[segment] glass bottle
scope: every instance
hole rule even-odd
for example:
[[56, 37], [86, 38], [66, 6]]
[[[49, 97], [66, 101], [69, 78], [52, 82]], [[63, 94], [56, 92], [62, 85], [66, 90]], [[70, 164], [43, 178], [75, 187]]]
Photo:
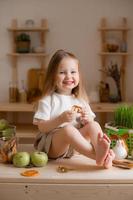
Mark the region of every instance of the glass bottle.
[[25, 103], [27, 102], [27, 94], [24, 83], [24, 80], [22, 80], [21, 83], [21, 89], [19, 91], [19, 101]]
[[19, 100], [19, 93], [18, 86], [18, 82], [15, 82], [14, 85], [14, 94], [15, 102], [18, 102]]
[[9, 102], [12, 103], [16, 102], [16, 89], [14, 84], [11, 80], [9, 83]]

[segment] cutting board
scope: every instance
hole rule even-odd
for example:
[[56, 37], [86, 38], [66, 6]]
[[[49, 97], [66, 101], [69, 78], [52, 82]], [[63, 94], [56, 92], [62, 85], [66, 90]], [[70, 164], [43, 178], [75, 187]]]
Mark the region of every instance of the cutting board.
[[41, 91], [43, 90], [44, 82], [45, 74], [45, 70], [33, 68], [29, 69], [27, 77], [27, 83], [28, 91], [33, 89], [36, 88], [37, 88]]

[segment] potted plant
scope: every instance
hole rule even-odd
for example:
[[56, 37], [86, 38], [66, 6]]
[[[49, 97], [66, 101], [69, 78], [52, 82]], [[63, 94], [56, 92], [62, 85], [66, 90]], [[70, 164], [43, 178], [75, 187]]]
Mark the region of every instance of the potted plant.
[[116, 143], [116, 139], [112, 139], [113, 137], [111, 136], [118, 136], [120, 138], [125, 134], [129, 133], [128, 134], [128, 138], [126, 140], [127, 145], [129, 149], [129, 155], [131, 155], [131, 151], [133, 150], [133, 106], [126, 105], [122, 105], [118, 107], [114, 113], [114, 121], [105, 124], [105, 130], [107, 134], [111, 139], [111, 145], [112, 149], [114, 147]]
[[16, 40], [16, 52], [19, 53], [29, 53], [30, 51], [30, 36], [28, 34], [24, 33], [19, 33], [21, 34], [17, 35]]

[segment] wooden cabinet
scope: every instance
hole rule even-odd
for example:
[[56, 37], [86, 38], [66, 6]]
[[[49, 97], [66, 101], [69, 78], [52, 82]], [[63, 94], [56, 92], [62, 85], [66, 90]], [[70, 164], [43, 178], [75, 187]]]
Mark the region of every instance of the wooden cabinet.
[[[120, 81], [120, 89], [121, 95], [118, 101], [127, 101], [126, 92], [126, 74], [127, 60], [129, 55], [128, 50], [128, 39], [127, 41], [128, 31], [130, 30], [127, 25], [127, 20], [126, 18], [122, 18], [122, 22], [121, 22], [120, 26], [114, 27], [112, 27], [107, 24], [107, 21], [104, 17], [101, 21], [101, 25], [99, 29], [101, 36], [101, 52], [99, 53], [101, 60], [101, 80], [105, 82], [106, 82], [107, 78], [109, 71], [110, 70], [106, 68], [109, 66], [109, 61], [116, 59], [120, 59], [119, 64], [119, 71], [120, 79], [117, 81]], [[116, 65], [116, 64], [112, 64], [113, 67], [118, 65]]]

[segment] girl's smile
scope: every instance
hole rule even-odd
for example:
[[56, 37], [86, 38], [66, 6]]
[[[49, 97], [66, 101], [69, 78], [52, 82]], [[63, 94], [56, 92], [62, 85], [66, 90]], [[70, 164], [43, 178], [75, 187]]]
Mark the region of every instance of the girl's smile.
[[56, 88], [58, 93], [70, 95], [72, 91], [72, 89], [76, 87], [79, 83], [79, 76], [78, 65], [78, 61], [75, 59], [68, 57], [70, 58], [66, 57], [68, 58], [64, 58], [59, 65], [56, 77]]
[[66, 81], [63, 81], [63, 84], [70, 85], [74, 83], [74, 81], [68, 81], [70, 80]]

